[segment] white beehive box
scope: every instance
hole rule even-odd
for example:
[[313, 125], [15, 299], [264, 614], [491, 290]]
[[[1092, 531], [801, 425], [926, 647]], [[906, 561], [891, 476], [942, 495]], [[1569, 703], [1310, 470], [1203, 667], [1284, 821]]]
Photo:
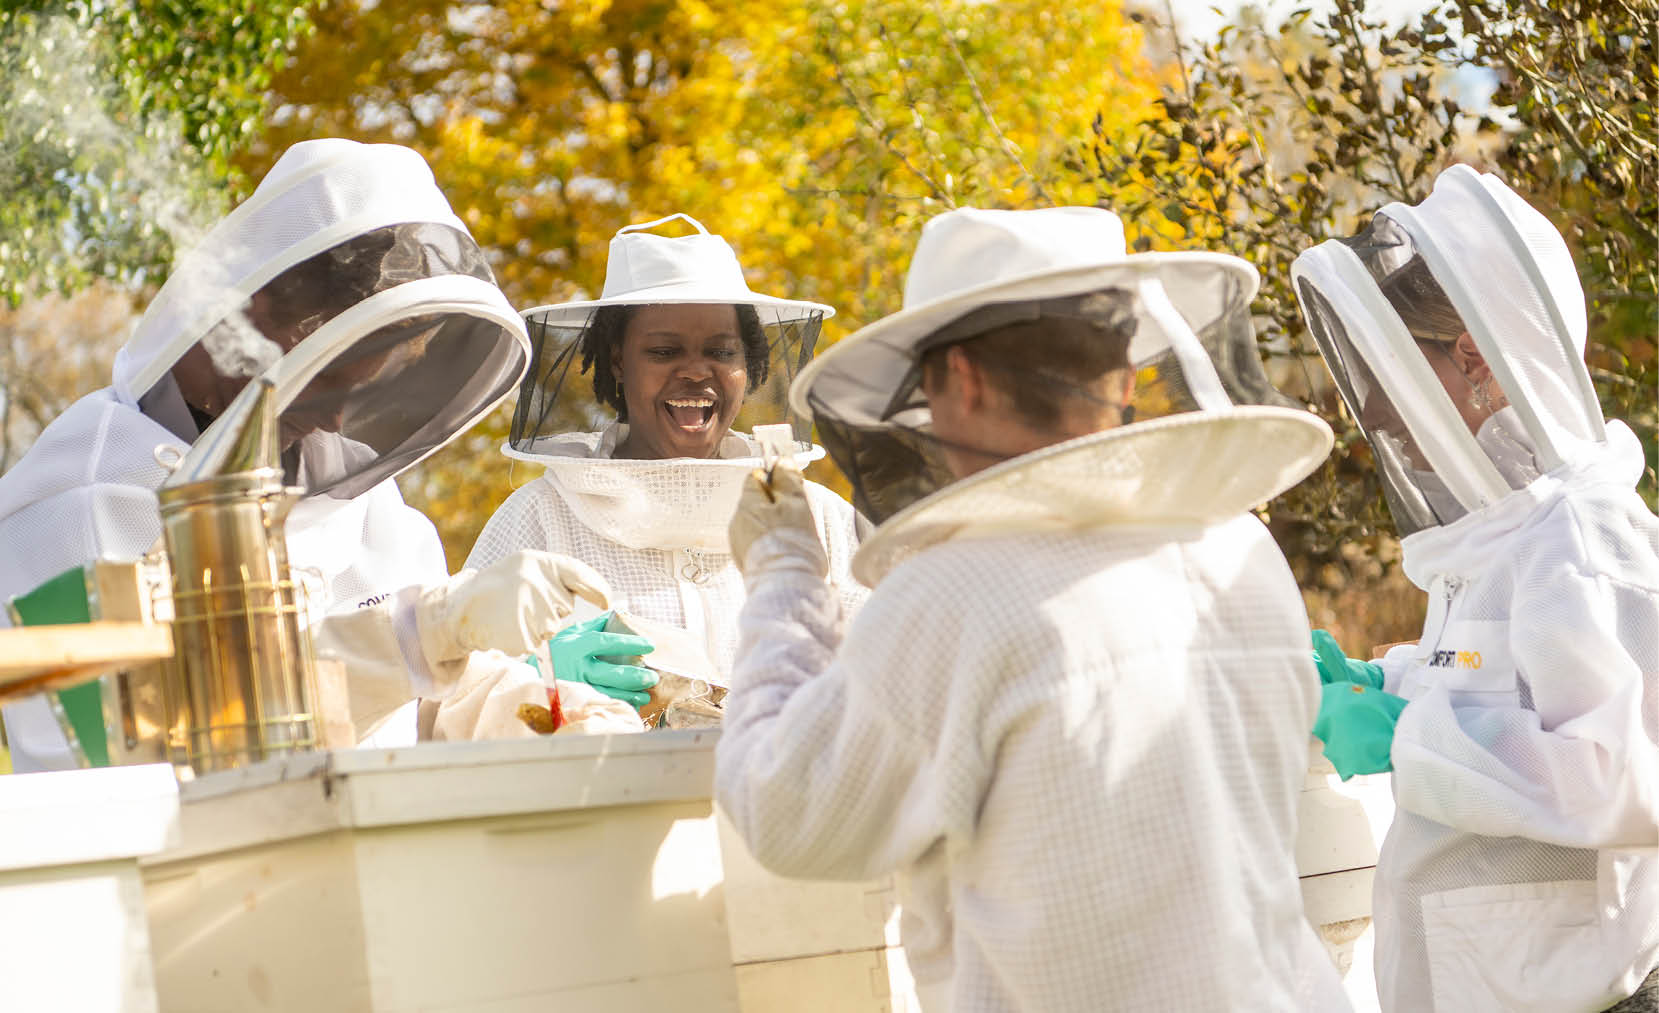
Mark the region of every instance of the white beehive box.
[[1394, 813], [1390, 774], [1360, 776], [1341, 782], [1316, 739], [1310, 743], [1310, 765], [1299, 800], [1296, 857], [1307, 917], [1317, 930], [1343, 977], [1344, 986], [1356, 1013], [1373, 1013], [1379, 1008], [1373, 969], [1371, 920], [1373, 875], [1379, 850]]
[[[428, 745], [406, 750], [363, 750], [298, 757], [204, 778], [183, 788], [181, 843], [145, 861], [144, 876], [161, 1006], [170, 1011], [243, 1009], [370, 1010], [740, 1011], [744, 1013], [918, 1012], [898, 934], [898, 909], [891, 883], [813, 883], [774, 876], [760, 868], [710, 803], [716, 731], [678, 731], [639, 735]], [[1370, 914], [1370, 871], [1389, 815], [1386, 778], [1333, 782], [1316, 754], [1301, 797], [1297, 860], [1309, 915], [1346, 971], [1350, 994], [1374, 1004], [1364, 930]]]
[[817, 882], [779, 877], [765, 870], [752, 857], [728, 820], [721, 814], [719, 824], [732, 954], [743, 1013], [852, 1013], [858, 1011], [921, 1013], [898, 933], [899, 910], [891, 877], [868, 883]]
[[166, 1010], [301, 1009], [309, 1011], [524, 1010], [609, 1011], [634, 1009], [737, 1010], [727, 937], [717, 836], [708, 800], [713, 757], [706, 735], [667, 734], [423, 745], [415, 748], [311, 754], [201, 778], [182, 790], [182, 843], [144, 866], [160, 996]]
[[909, 980], [896, 942], [891, 892], [887, 887], [798, 883], [764, 874], [729, 833], [724, 840], [710, 803], [715, 732], [683, 731], [633, 735], [425, 745], [407, 750], [361, 750], [292, 758], [207, 777], [183, 787], [182, 843], [146, 862], [144, 873], [162, 1005], [170, 1011], [246, 1009], [659, 1011], [906, 1010], [889, 993]]
[[70, 1010], [103, 1013], [154, 1013], [158, 1008], [138, 857], [161, 850], [177, 840], [179, 805], [172, 766], [150, 765], [0, 776], [0, 941], [0, 1006], [8, 1010]]

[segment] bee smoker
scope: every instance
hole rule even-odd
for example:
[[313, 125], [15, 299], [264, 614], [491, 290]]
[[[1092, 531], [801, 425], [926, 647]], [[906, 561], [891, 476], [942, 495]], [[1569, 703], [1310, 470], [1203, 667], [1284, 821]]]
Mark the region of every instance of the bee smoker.
[[196, 443], [158, 493], [164, 541], [171, 568], [174, 655], [162, 681], [167, 720], [166, 748], [169, 760], [200, 775], [319, 746], [318, 690], [303, 593], [292, 577], [284, 532], [286, 517], [303, 492], [283, 484], [274, 384], [262, 377], [250, 383]]

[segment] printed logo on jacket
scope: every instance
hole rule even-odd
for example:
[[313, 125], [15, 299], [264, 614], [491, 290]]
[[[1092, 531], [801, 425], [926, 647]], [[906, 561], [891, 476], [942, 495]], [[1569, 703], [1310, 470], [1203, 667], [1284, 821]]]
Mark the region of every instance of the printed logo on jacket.
[[1411, 700], [1436, 685], [1450, 692], [1454, 706], [1478, 703], [1486, 707], [1494, 704], [1493, 694], [1501, 694], [1512, 702], [1518, 701], [1519, 685], [1508, 642], [1508, 624], [1502, 621], [1453, 618], [1424, 645], [1433, 647], [1414, 659], [1412, 669], [1406, 672], [1402, 695]]
[[1482, 653], [1477, 650], [1436, 650], [1431, 655], [1428, 663], [1430, 667], [1443, 668], [1455, 668], [1477, 670], [1481, 668], [1483, 660]]

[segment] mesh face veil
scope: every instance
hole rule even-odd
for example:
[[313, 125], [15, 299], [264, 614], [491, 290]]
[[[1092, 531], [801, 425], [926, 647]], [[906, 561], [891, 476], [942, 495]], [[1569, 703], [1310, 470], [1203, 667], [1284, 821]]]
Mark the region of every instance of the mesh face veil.
[[[509, 440], [510, 455], [532, 459], [552, 451], [563, 435], [604, 429], [614, 423], [628, 423], [627, 388], [615, 363], [630, 321], [641, 305], [676, 306], [644, 303], [601, 306], [576, 311], [532, 310], [526, 314], [532, 347], [530, 371], [520, 388]], [[788, 403], [788, 386], [813, 354], [822, 327], [823, 311], [734, 304], [737, 332], [731, 365], [743, 367], [740, 400], [730, 428], [744, 433], [759, 425], [787, 422], [793, 425], [801, 451], [809, 450], [805, 425], [792, 417]], [[710, 405], [705, 411], [714, 421], [723, 405]], [[721, 444], [716, 456], [731, 456], [731, 448]]]
[[265, 335], [294, 348], [351, 314], [378, 307], [381, 323], [327, 351], [319, 348], [314, 361], [293, 369], [291, 385], [299, 387], [281, 413], [285, 470], [310, 493], [350, 500], [431, 453], [509, 391], [523, 368], [523, 349], [515, 334], [495, 319], [439, 309], [403, 286], [460, 277], [494, 285], [482, 252], [469, 237], [445, 225], [418, 223], [376, 229], [315, 256], [278, 275], [251, 298], [248, 319]]
[[1305, 318], [1346, 404], [1372, 446], [1391, 512], [1401, 536], [1448, 523], [1496, 502], [1569, 459], [1577, 446], [1603, 439], [1602, 421], [1583, 363], [1583, 305], [1563, 242], [1546, 221], [1495, 179], [1456, 165], [1437, 180], [1434, 194], [1420, 206], [1388, 205], [1355, 237], [1329, 241], [1299, 256], [1292, 273]]
[[[1244, 405], [1292, 405], [1271, 385], [1261, 366], [1247, 309], [1250, 285], [1231, 265], [1189, 263], [1180, 266], [1181, 306], [1171, 299], [1159, 266], [1123, 267], [1112, 284], [1052, 298], [995, 302], [972, 309], [916, 341], [875, 339], [862, 357], [875, 372], [824, 369], [805, 393], [820, 439], [852, 483], [855, 507], [878, 524], [956, 480], [946, 461], [951, 451], [990, 463], [1016, 456], [989, 443], [970, 443], [938, 433], [923, 385], [928, 362], [953, 345], [962, 344], [993, 385], [1012, 397], [1018, 414], [1039, 427], [1073, 425], [1081, 433], [1150, 422], [1170, 415]], [[881, 373], [900, 376], [896, 384]]]
[[1093, 206], [1028, 210], [955, 209], [926, 222], [907, 275], [903, 310], [863, 327], [809, 363], [790, 391], [795, 410], [811, 414], [821, 438], [851, 481], [855, 506], [878, 524], [854, 558], [853, 575], [872, 586], [908, 555], [961, 535], [1081, 529], [1123, 524], [1212, 524], [1265, 502], [1308, 475], [1331, 448], [1329, 426], [1277, 394], [1261, 366], [1247, 309], [1259, 282], [1253, 267], [1235, 257], [1198, 251], [1130, 255], [1116, 214]]
[[428, 455], [464, 430], [509, 392], [526, 367], [528, 350], [522, 323], [495, 284], [483, 253], [448, 206], [420, 155], [406, 148], [329, 139], [299, 143], [286, 151], [252, 195], [182, 259], [117, 357], [113, 389], [128, 404], [167, 402], [174, 390], [200, 423], [221, 413], [249, 377], [259, 372], [275, 381], [287, 478], [313, 495], [350, 500]]
[[[835, 311], [826, 305], [751, 292], [731, 246], [685, 215], [623, 228], [611, 241], [601, 298], [533, 308], [525, 313], [531, 339], [531, 369], [520, 389], [506, 454], [544, 467], [540, 492], [555, 497], [589, 531], [624, 547], [725, 552], [727, 529], [743, 479], [759, 463], [760, 447], [748, 433], [757, 425], [789, 423], [795, 436], [796, 461], [802, 465], [823, 455], [791, 413], [786, 392], [815, 349], [823, 320]], [[692, 234], [670, 237], [649, 231], [676, 218], [693, 228]]]

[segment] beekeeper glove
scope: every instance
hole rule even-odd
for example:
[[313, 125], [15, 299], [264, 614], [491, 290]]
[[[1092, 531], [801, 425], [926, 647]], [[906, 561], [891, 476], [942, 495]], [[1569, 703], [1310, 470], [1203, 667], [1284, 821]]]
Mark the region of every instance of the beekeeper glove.
[[1384, 685], [1384, 673], [1382, 667], [1375, 663], [1347, 657], [1330, 633], [1323, 630], [1313, 630], [1312, 634], [1313, 656], [1323, 684], [1354, 683], [1381, 690]]
[[732, 554], [740, 570], [748, 577], [764, 571], [797, 570], [822, 578], [828, 574], [828, 561], [806, 494], [804, 477], [792, 460], [784, 458], [769, 473], [756, 469], [745, 481], [728, 532]]
[[607, 612], [598, 617], [566, 627], [548, 641], [548, 651], [556, 677], [561, 680], [584, 683], [613, 698], [624, 701], [638, 708], [649, 702], [648, 690], [658, 682], [658, 675], [650, 669], [620, 662], [613, 659], [646, 654], [655, 648], [645, 637], [608, 632], [604, 628], [611, 618], [611, 613]]
[[525, 655], [550, 636], [573, 611], [578, 595], [603, 609], [609, 606], [610, 592], [607, 582], [589, 566], [575, 559], [539, 550], [521, 550], [480, 570], [463, 570], [445, 582], [423, 589], [416, 606], [416, 624], [422, 653], [434, 671], [451, 666], [474, 651], [497, 649], [513, 657]]
[[1323, 684], [1320, 707], [1312, 733], [1324, 743], [1324, 753], [1344, 781], [1355, 775], [1391, 771], [1391, 746], [1397, 720], [1407, 704], [1406, 700], [1375, 687], [1344, 681]]

